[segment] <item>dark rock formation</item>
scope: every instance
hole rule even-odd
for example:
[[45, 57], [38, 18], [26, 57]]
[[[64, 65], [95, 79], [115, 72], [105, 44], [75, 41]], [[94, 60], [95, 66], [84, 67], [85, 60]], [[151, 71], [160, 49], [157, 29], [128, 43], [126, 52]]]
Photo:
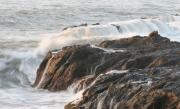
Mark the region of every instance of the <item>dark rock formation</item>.
[[144, 37], [139, 36], [135, 36], [130, 38], [125, 38], [117, 40], [113, 40], [105, 41], [96, 46], [88, 45], [76, 45], [62, 48], [62, 50], [55, 52], [49, 52], [41, 64], [37, 72], [36, 82], [32, 86], [55, 91], [66, 90], [69, 86], [74, 85], [77, 92], [83, 89], [84, 91], [81, 98], [79, 100], [73, 101], [66, 105], [65, 109], [135, 109], [179, 109], [180, 107], [179, 94], [180, 96], [180, 86], [179, 82], [180, 70], [179, 68], [180, 64], [180, 43], [171, 41], [167, 38], [160, 36], [157, 31], [155, 31]]
[[[89, 24], [86, 23], [83, 23], [83, 24], [72, 26], [66, 27], [62, 29], [63, 31], [68, 29], [71, 28], [81, 27], [85, 27], [89, 25]], [[91, 25], [100, 25], [100, 23], [93, 23], [95, 24], [90, 24]]]
[[71, 102], [64, 108], [69, 109], [179, 109], [180, 103], [180, 83], [179, 85], [180, 79], [180, 75], [179, 73], [180, 69], [179, 67], [175, 67], [167, 68], [163, 67], [165, 68], [150, 68], [152, 69], [147, 68], [142, 70], [132, 70], [122, 73], [120, 73], [117, 71], [112, 72], [108, 74], [103, 74], [98, 76], [93, 82], [90, 86], [83, 91], [82, 96], [79, 100], [74, 102], [74, 101]]
[[180, 44], [177, 42], [171, 42], [168, 38], [162, 37], [159, 35], [157, 31], [153, 31], [155, 32], [150, 33], [148, 37], [135, 36], [131, 38], [125, 38], [118, 40], [105, 41], [100, 44], [101, 47], [108, 48], [129, 49], [142, 49], [144, 50], [149, 49], [153, 49], [158, 50], [170, 48], [170, 49], [175, 47], [175, 48], [180, 46]]

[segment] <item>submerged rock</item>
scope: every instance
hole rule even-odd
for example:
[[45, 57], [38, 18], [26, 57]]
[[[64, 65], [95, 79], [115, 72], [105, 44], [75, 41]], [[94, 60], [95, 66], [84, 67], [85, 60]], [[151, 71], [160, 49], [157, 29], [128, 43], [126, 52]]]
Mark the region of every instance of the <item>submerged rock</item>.
[[143, 37], [139, 36], [135, 36], [130, 38], [125, 38], [117, 40], [111, 40], [105, 41], [96, 46], [88, 45], [77, 45], [65, 47], [58, 51], [54, 52], [49, 52], [42, 62], [37, 71], [37, 75], [35, 83], [33, 85], [34, 87], [46, 89], [53, 91], [65, 90], [70, 86], [74, 86], [76, 92], [83, 90], [82, 97], [77, 100], [71, 102], [64, 107], [67, 109], [127, 109], [179, 109], [180, 107], [179, 94], [180, 96], [180, 79], [179, 81], [180, 71], [179, 67], [180, 65], [180, 43], [171, 41], [167, 38], [160, 36], [156, 30], [148, 35]]
[[[72, 26], [66, 27], [62, 29], [63, 31], [68, 29], [71, 28], [81, 27], [85, 27], [89, 25], [87, 23], [83, 23], [83, 24]], [[99, 25], [99, 23], [94, 23], [96, 24], [91, 24], [94, 25]]]

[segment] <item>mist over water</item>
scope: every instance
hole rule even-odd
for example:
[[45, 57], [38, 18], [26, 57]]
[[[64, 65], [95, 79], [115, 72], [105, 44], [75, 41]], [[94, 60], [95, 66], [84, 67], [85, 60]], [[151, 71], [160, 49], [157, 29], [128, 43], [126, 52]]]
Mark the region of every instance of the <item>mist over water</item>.
[[[110, 39], [115, 39], [125, 37], [129, 37], [133, 35], [148, 35], [151, 31], [158, 30], [160, 34], [169, 38], [175, 41], [180, 41], [180, 0], [107, 0], [33, 0], [0, 0], [0, 96], [0, 105], [1, 109], [42, 109], [46, 108], [51, 109], [63, 109], [64, 104], [74, 95], [71, 89], [69, 91], [52, 93], [45, 90], [34, 89], [30, 86], [35, 79], [37, 69], [45, 54], [50, 50], [59, 49], [64, 46], [76, 44], [93, 43], [97, 43], [103, 40]], [[69, 26], [82, 24], [83, 23], [93, 24], [96, 23], [100, 23], [100, 25], [72, 28], [62, 31], [63, 28]]]

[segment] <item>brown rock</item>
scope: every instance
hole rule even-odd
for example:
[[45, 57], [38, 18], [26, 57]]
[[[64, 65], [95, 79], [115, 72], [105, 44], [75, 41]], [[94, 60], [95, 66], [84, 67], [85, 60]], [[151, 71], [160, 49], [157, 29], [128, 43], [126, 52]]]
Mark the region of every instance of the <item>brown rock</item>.
[[[68, 46], [63, 48], [59, 51], [55, 52], [49, 52], [40, 65], [37, 74], [36, 80], [33, 85], [35, 87], [46, 89], [53, 91], [65, 90], [70, 86], [74, 86], [76, 93], [84, 88], [83, 97], [77, 102], [71, 102], [64, 107], [68, 109], [122, 109], [169, 109], [180, 109], [180, 103], [179, 99], [180, 93], [179, 77], [180, 65], [180, 43], [171, 41], [167, 38], [160, 36], [157, 31], [151, 33], [146, 37], [136, 36], [129, 38], [125, 38], [117, 40], [105, 41], [97, 46], [85, 45], [80, 45]], [[125, 73], [120, 70], [129, 70]], [[112, 71], [111, 73], [108, 71]]]

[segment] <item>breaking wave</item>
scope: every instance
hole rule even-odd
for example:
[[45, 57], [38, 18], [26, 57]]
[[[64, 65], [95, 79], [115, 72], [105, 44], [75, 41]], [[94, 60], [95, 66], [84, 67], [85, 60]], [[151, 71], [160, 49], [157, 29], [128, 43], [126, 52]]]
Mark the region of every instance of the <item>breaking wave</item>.
[[138, 19], [127, 21], [113, 22], [106, 24], [89, 25], [72, 27], [68, 28], [65, 30], [55, 35], [49, 36], [49, 38], [46, 37], [45, 39], [40, 42], [38, 49], [38, 51], [44, 54], [47, 51], [61, 48], [65, 46], [76, 44], [93, 43], [97, 43], [104, 40], [121, 38], [128, 37], [136, 35], [140, 35], [144, 36], [149, 34], [150, 32], [154, 31], [158, 31], [162, 36], [170, 38], [172, 40], [176, 41], [180, 41], [180, 25], [179, 27], [180, 21], [180, 16], [170, 16], [172, 17], [160, 18], [162, 17], [150, 18], [146, 18]]
[[[58, 33], [52, 34], [50, 34], [42, 39], [37, 47], [38, 48], [24, 49], [15, 50], [11, 49], [1, 49], [0, 52], [0, 88], [5, 89], [7, 89], [13, 87], [30, 87], [30, 85], [34, 82], [36, 74], [36, 71], [39, 66], [40, 63], [48, 51], [61, 49], [62, 47], [77, 44], [86, 44], [84, 43], [96, 44], [104, 40], [109, 40], [121, 38], [128, 37], [136, 35], [148, 35], [150, 32], [155, 31], [159, 31], [159, 33], [163, 36], [170, 38], [172, 40], [176, 41], [180, 41], [180, 16], [173, 16], [171, 17], [163, 18], [159, 17], [155, 18], [146, 18], [138, 19], [127, 21], [113, 22], [105, 24], [87, 25], [74, 27], [70, 27]], [[109, 52], [114, 52], [113, 50], [109, 49], [103, 49], [104, 51]], [[27, 93], [32, 93], [32, 96], [35, 92], [31, 91]], [[98, 46], [94, 46], [92, 47], [96, 47]], [[36, 91], [36, 94], [38, 95]], [[34, 99], [33, 96], [32, 99]], [[98, 105], [101, 106], [101, 104]]]

